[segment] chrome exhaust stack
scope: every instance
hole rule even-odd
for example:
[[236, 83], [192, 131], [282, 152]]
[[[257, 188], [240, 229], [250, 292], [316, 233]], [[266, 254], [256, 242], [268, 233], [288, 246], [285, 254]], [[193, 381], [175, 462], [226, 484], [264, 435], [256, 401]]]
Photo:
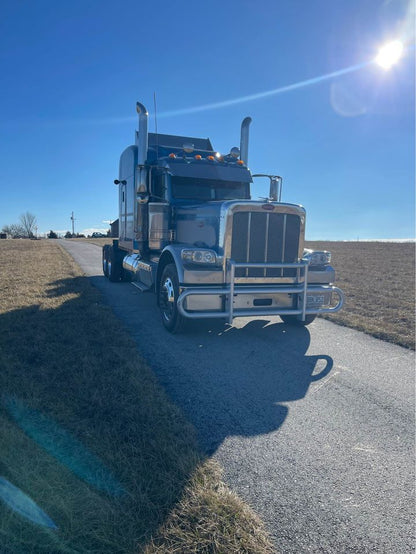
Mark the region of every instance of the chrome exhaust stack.
[[136, 134], [136, 145], [138, 150], [137, 159], [137, 165], [135, 175], [135, 191], [136, 199], [134, 211], [134, 229], [139, 251], [144, 251], [148, 240], [148, 216], [147, 203], [149, 198], [148, 193], [147, 181], [148, 181], [147, 169], [145, 165], [148, 153], [148, 112], [143, 104], [136, 102], [136, 110], [139, 116], [139, 128]]
[[148, 113], [146, 109], [142, 103], [136, 102], [136, 109], [139, 116], [139, 124], [138, 135], [136, 132], [136, 144], [138, 148], [138, 165], [144, 165], [147, 159], [148, 147]]
[[251, 117], [246, 117], [242, 122], [241, 126], [240, 147], [240, 159], [248, 166], [248, 155], [249, 133], [249, 127], [252, 121]]

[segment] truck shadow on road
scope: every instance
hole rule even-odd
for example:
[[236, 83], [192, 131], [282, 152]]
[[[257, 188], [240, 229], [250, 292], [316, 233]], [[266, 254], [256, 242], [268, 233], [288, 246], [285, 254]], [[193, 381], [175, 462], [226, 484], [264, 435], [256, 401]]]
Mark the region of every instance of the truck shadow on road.
[[[186, 335], [164, 339], [165, 361], [160, 360], [154, 369], [173, 398], [180, 405], [197, 428], [201, 444], [206, 452], [211, 455], [228, 436], [253, 436], [267, 434], [278, 430], [295, 407], [292, 403], [300, 401], [305, 397], [313, 384], [327, 376], [333, 367], [333, 359], [326, 355], [306, 355], [312, 339], [308, 328], [293, 328], [282, 324], [259, 319], [250, 321], [241, 327], [199, 322], [191, 327]], [[172, 353], [171, 340], [175, 341], [175, 351], [180, 353], [180, 364], [176, 355]]]
[[105, 300], [114, 310], [136, 342], [139, 351], [147, 361], [174, 402], [180, 406], [197, 429], [200, 443], [206, 453], [212, 454], [228, 436], [252, 436], [270, 433], [279, 429], [287, 417], [292, 403], [302, 400], [312, 385], [329, 374], [333, 366], [333, 359], [327, 355], [307, 355], [312, 335], [307, 327], [293, 327], [285, 325], [276, 317], [271, 321], [263, 319], [237, 320], [234, 327], [217, 320], [190, 320], [184, 333], [173, 335], [165, 331], [161, 323], [154, 295], [139, 293], [131, 286], [124, 284], [115, 285], [98, 276], [91, 278], [91, 283], [102, 291]]

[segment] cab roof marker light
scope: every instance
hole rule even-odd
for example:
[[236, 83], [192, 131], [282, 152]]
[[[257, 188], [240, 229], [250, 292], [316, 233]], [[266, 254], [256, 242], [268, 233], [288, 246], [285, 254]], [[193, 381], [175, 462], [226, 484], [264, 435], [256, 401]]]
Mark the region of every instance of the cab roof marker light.
[[183, 143], [183, 148], [184, 152], [188, 153], [189, 154], [193, 152], [194, 150], [194, 144], [190, 143], [185, 143], [184, 145]]
[[176, 158], [176, 155], [174, 153], [170, 153], [169, 156], [169, 158]]
[[197, 160], [201, 160], [202, 158], [202, 156], [198, 154], [196, 155], [195, 156], [196, 161]]

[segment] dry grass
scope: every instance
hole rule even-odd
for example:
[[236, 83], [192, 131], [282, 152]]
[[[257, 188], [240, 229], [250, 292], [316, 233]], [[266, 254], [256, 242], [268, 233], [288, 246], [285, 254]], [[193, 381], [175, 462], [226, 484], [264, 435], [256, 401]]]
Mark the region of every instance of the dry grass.
[[[149, 545], [145, 548], [144, 554], [178, 553], [184, 554], [217, 553], [235, 553], [274, 552], [269, 544], [260, 521], [245, 504], [222, 483], [218, 466], [212, 464], [209, 471], [205, 468], [198, 470], [185, 490], [183, 497], [160, 530], [159, 535], [154, 537]], [[230, 527], [234, 529], [232, 533], [225, 530]]]
[[272, 551], [269, 540], [256, 516], [221, 483], [217, 466], [211, 461], [203, 460], [197, 448], [194, 429], [161, 390], [153, 374], [138, 356], [135, 345], [125, 333], [118, 321], [72, 260], [55, 241], [21, 241], [0, 241], [0, 382], [2, 394], [0, 401], [0, 494], [5, 480], [25, 493], [51, 518], [58, 528], [53, 529], [30, 522], [27, 518], [36, 516], [32, 507], [16, 495], [9, 498], [9, 505], [0, 501], [0, 551], [9, 553], [56, 553], [65, 552], [112, 553], [195, 552], [266, 553]]
[[325, 249], [332, 252], [332, 263], [336, 270], [336, 284], [346, 293], [346, 304], [340, 312], [326, 317], [332, 321], [363, 331], [376, 337], [409, 348], [415, 349], [415, 245], [411, 243], [339, 242], [306, 242], [307, 247], [321, 250]]

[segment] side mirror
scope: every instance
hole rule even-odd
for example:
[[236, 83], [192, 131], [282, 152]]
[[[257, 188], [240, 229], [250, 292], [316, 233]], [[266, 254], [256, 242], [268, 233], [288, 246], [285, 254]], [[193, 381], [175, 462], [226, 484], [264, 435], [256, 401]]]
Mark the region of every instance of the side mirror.
[[275, 201], [280, 201], [281, 196], [281, 192], [282, 178], [279, 176], [270, 176], [270, 187], [269, 196], [270, 200]]
[[279, 177], [273, 176], [274, 177], [270, 177], [270, 187], [269, 198], [274, 202], [278, 201], [279, 193]]
[[253, 174], [252, 176], [253, 178], [260, 177], [265, 177], [269, 178], [270, 182], [269, 197], [263, 200], [270, 201], [276, 201], [280, 202], [282, 193], [282, 177], [276, 175], [260, 174]]

